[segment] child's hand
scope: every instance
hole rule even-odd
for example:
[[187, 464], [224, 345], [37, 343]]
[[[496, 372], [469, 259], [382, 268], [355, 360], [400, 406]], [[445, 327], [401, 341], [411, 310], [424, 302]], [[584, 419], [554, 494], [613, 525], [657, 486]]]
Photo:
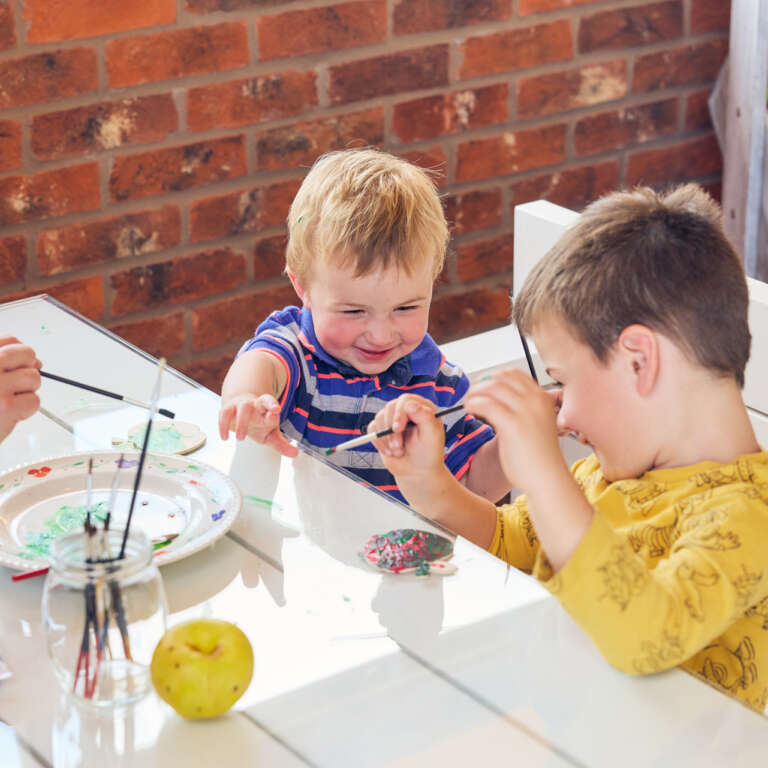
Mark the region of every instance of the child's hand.
[[40, 388], [41, 380], [39, 369], [42, 367], [32, 348], [19, 342], [16, 337], [0, 337], [0, 440], [4, 439], [13, 429], [18, 422], [33, 415], [39, 407], [40, 403], [36, 390]]
[[374, 442], [390, 472], [396, 477], [405, 496], [412, 500], [405, 486], [424, 483], [434, 473], [444, 468], [443, 457], [445, 433], [442, 421], [433, 417], [437, 408], [434, 403], [415, 395], [402, 395], [380, 411], [368, 426], [368, 433], [392, 427], [394, 432]]
[[557, 393], [547, 393], [526, 374], [518, 370], [507, 370], [495, 374], [490, 380], [471, 387], [465, 401], [466, 410], [490, 423], [497, 433], [499, 444], [499, 457], [503, 470], [510, 482], [527, 490], [538, 481], [546, 482], [555, 461], [562, 466], [563, 460], [558, 441], [558, 431], [556, 423]]
[[267, 394], [256, 396], [247, 393], [234, 396], [222, 407], [219, 418], [220, 435], [223, 440], [227, 439], [229, 431], [235, 431], [237, 440], [243, 440], [247, 435], [259, 443], [271, 446], [281, 454], [292, 458], [298, 455], [298, 449], [285, 438], [280, 431], [280, 417], [281, 409], [277, 400], [271, 395]]

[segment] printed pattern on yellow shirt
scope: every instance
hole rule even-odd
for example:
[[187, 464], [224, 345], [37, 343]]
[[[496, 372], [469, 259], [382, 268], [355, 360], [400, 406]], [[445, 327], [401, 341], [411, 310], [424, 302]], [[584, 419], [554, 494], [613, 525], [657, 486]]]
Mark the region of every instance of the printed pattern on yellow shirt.
[[540, 545], [530, 519], [525, 496], [499, 508], [497, 528], [489, 551], [539, 579], [560, 601], [612, 665], [630, 674], [649, 674], [678, 665], [763, 712], [768, 702], [768, 452], [741, 456], [732, 463], [703, 462], [693, 466], [649, 471], [638, 479], [608, 483], [594, 455], [575, 464], [572, 473], [595, 511], [592, 525], [570, 559], [555, 575]]

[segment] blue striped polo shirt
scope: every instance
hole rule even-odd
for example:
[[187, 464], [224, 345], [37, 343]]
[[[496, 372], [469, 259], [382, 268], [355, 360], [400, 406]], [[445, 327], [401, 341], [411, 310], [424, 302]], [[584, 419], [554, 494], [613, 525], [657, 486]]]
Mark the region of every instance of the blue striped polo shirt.
[[[364, 374], [328, 354], [316, 340], [311, 311], [290, 306], [273, 313], [259, 326], [254, 337], [244, 344], [238, 354], [254, 349], [260, 349], [277, 357], [285, 367], [287, 382], [281, 401], [281, 431], [289, 438], [322, 451], [366, 432], [368, 424], [388, 402], [407, 392], [419, 395], [444, 408], [460, 402], [469, 387], [469, 380], [459, 367], [447, 363], [438, 347], [428, 334], [414, 351], [397, 361], [385, 371], [376, 375]], [[495, 435], [491, 427], [461, 411], [444, 416], [446, 439], [444, 459], [447, 467], [458, 478], [465, 474], [477, 449]], [[405, 500], [377, 450], [371, 443], [333, 454], [325, 459], [352, 473], [361, 480], [401, 501]]]

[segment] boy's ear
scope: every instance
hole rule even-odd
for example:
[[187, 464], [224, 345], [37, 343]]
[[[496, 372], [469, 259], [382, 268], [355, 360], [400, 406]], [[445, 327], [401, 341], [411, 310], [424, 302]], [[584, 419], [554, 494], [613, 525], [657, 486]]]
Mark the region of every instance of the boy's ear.
[[290, 270], [286, 270], [286, 273], [289, 278], [296, 293], [305, 308], [310, 309], [308, 291], [296, 274], [296, 273]]
[[657, 337], [654, 331], [644, 325], [634, 324], [625, 328], [621, 333], [618, 340], [619, 353], [625, 360], [635, 379], [635, 384], [638, 394], [645, 396], [651, 393], [658, 379], [660, 364], [660, 351]]

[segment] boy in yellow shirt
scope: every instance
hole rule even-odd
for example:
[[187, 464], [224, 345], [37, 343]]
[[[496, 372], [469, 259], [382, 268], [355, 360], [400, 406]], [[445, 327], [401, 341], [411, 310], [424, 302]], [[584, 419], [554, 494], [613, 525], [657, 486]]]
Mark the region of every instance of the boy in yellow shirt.
[[[521, 371], [505, 371], [469, 390], [467, 410], [492, 424], [497, 432], [502, 465], [510, 482], [526, 492], [511, 505], [496, 507], [455, 482], [439, 461], [442, 432], [432, 404], [408, 394], [388, 406], [368, 428], [373, 431], [392, 425], [397, 433], [376, 443], [410, 505], [542, 581], [592, 639], [609, 663], [630, 674], [648, 674], [679, 665], [763, 712], [768, 700], [768, 454], [759, 447], [740, 394], [749, 353], [748, 291], [741, 263], [721, 231], [718, 206], [699, 188], [689, 184], [662, 196], [648, 189], [613, 194], [592, 204], [530, 274], [515, 303], [515, 320], [522, 331], [532, 335], [549, 374], [562, 386], [556, 393], [546, 392]], [[568, 470], [556, 438], [570, 431], [595, 451]]]

